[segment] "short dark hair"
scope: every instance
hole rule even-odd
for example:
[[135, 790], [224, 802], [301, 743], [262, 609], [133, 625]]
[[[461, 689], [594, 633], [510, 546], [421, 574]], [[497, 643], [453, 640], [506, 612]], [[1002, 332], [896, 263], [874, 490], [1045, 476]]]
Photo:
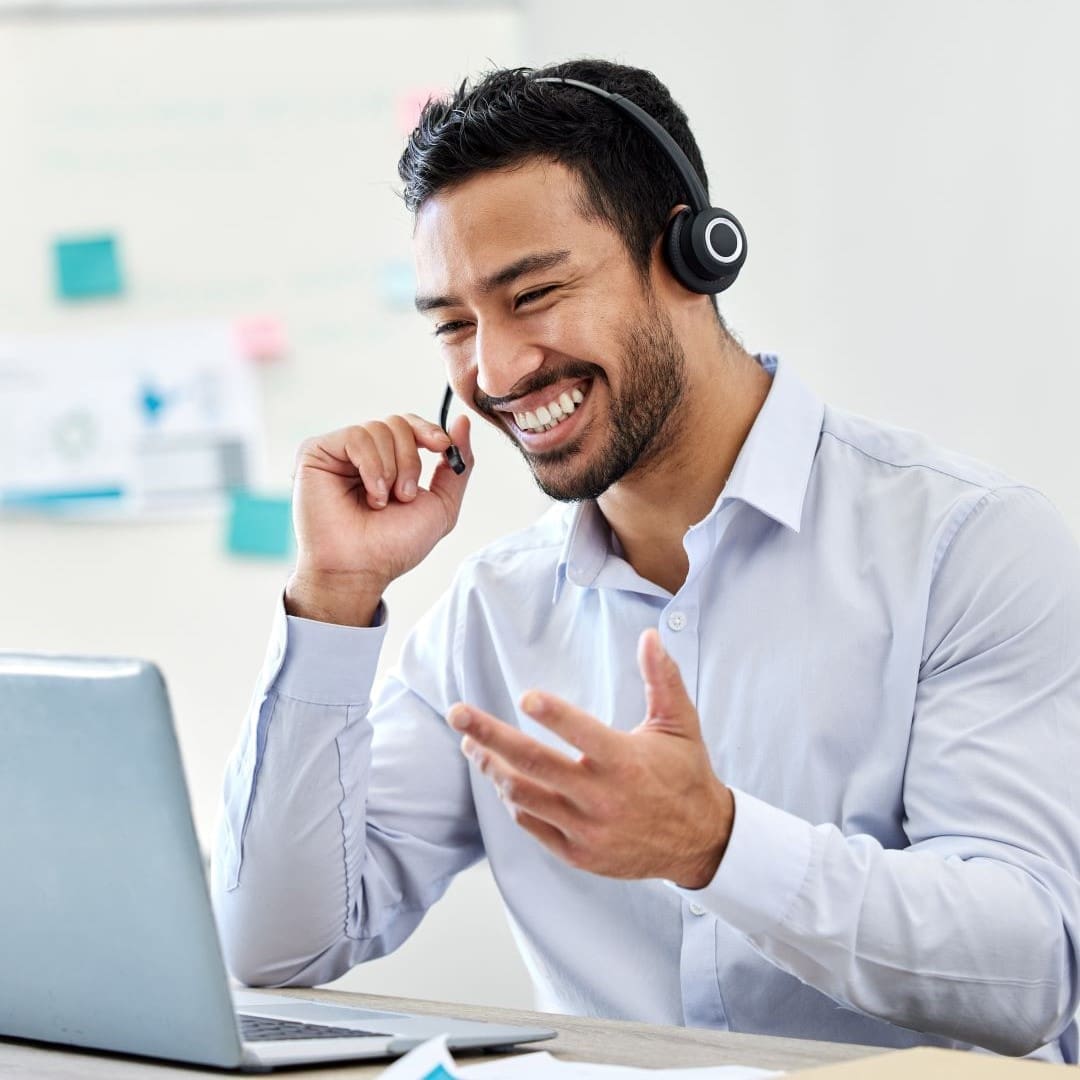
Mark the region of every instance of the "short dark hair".
[[565, 85], [536, 82], [538, 77], [557, 76], [587, 82], [630, 99], [657, 120], [682, 148], [707, 189], [707, 179], [699, 150], [683, 111], [652, 72], [601, 60], [579, 59], [539, 68], [494, 69], [471, 87], [466, 80], [449, 99], [428, 101], [397, 165], [406, 205], [415, 214], [431, 196], [482, 171], [512, 167], [534, 157], [559, 162], [575, 172], [583, 184], [583, 215], [608, 223], [623, 239], [630, 256], [644, 278], [648, 273], [652, 246], [664, 228], [672, 208], [686, 201], [688, 193], [667, 157], [640, 126], [596, 95]]

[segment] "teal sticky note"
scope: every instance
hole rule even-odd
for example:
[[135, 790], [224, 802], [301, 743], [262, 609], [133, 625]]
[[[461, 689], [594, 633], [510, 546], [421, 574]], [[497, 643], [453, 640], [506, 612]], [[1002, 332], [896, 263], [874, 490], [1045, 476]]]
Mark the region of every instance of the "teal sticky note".
[[56, 294], [59, 299], [73, 301], [114, 297], [123, 293], [123, 279], [117, 239], [110, 235], [73, 237], [57, 240], [54, 245], [54, 261]]
[[238, 490], [230, 494], [227, 536], [227, 549], [232, 555], [266, 558], [289, 558], [293, 550], [293, 540], [290, 498], [267, 496]]

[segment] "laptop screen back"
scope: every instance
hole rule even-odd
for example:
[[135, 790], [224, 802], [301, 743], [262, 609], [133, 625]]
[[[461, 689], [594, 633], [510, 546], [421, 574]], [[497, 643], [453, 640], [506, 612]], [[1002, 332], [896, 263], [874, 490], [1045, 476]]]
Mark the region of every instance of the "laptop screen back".
[[0, 969], [0, 1034], [231, 1067], [240, 1065], [241, 1052], [164, 685], [157, 669], [145, 662], [0, 653]]

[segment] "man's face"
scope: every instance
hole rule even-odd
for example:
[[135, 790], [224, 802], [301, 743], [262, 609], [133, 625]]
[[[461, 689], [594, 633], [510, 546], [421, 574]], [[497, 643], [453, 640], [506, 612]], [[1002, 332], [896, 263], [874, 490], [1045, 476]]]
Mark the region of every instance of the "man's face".
[[419, 309], [430, 317], [455, 392], [516, 444], [545, 494], [560, 500], [595, 498], [633, 469], [656, 459], [678, 434], [680, 405], [686, 384], [685, 357], [665, 312], [640, 275], [620, 238], [607, 224], [583, 217], [576, 175], [557, 163], [536, 162], [511, 170], [482, 173], [429, 199], [418, 212], [415, 235]]

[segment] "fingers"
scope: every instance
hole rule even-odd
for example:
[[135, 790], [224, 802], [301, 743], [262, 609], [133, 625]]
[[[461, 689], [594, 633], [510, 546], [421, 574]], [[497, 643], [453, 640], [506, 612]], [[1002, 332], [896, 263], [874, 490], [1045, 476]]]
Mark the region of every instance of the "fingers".
[[298, 454], [298, 467], [323, 469], [345, 477], [358, 476], [363, 488], [362, 496], [372, 509], [381, 509], [392, 499], [409, 503], [418, 493], [421, 464], [418, 447], [441, 453], [449, 444], [449, 437], [438, 425], [412, 414], [351, 426], [304, 442]]
[[375, 509], [385, 506], [396, 477], [396, 454], [393, 434], [387, 424], [375, 420], [351, 432], [346, 444], [350, 457], [360, 473], [366, 491], [369, 505]]
[[393, 488], [394, 494], [399, 501], [406, 502], [411, 501], [417, 494], [421, 471], [421, 461], [417, 446], [416, 434], [408, 419], [402, 416], [392, 416], [387, 418], [386, 425], [392, 434], [396, 472]]
[[521, 698], [520, 706], [525, 713], [578, 749], [587, 757], [598, 763], [602, 763], [609, 757], [618, 738], [618, 733], [613, 732], [596, 718], [556, 696], [545, 692], [530, 690]]
[[[384, 478], [387, 470], [386, 456], [393, 460], [392, 437], [387, 428], [381, 441], [385, 444], [381, 450], [377, 433], [372, 433], [367, 426], [356, 425], [307, 440], [300, 447], [297, 457], [297, 481], [306, 469], [331, 473], [352, 482], [358, 476], [368, 505], [375, 509], [385, 505], [389, 495], [389, 485]], [[389, 449], [385, 445], [388, 439]]]
[[530, 830], [547, 844], [544, 834], [551, 829], [565, 832], [581, 816], [573, 794], [585, 780], [575, 762], [563, 754], [475, 707], [457, 703], [448, 713], [447, 721], [454, 730], [462, 734], [461, 751], [481, 773], [490, 779], [500, 798], [508, 807], [517, 822], [527, 827], [526, 817], [535, 824]]
[[410, 413], [403, 416], [410, 426], [419, 445], [427, 449], [440, 452], [444, 451], [449, 444], [449, 436], [438, 424], [427, 420], [414, 413]]
[[[439, 463], [432, 477], [429, 487], [431, 492], [442, 500], [447, 517], [447, 529], [452, 529], [456, 523], [469, 479], [472, 475], [474, 460], [471, 444], [471, 426], [469, 416], [461, 414], [450, 425], [450, 439], [458, 448], [466, 465], [465, 471], [458, 476], [444, 458]], [[446, 450], [447, 442], [440, 449]]]
[[518, 729], [475, 707], [457, 703], [448, 713], [447, 720], [450, 726], [469, 741], [469, 745], [477, 748], [478, 752], [489, 751], [497, 755], [520, 773], [546, 783], [567, 784], [573, 779], [575, 763], [564, 754], [541, 743]]
[[557, 830], [566, 830], [579, 815], [573, 804], [564, 792], [550, 786], [517, 768], [490, 747], [477, 742], [470, 734], [462, 738], [461, 751], [482, 774], [490, 780], [499, 797], [518, 821], [525, 814]]
[[668, 653], [664, 650], [657, 629], [651, 628], [641, 634], [638, 645], [638, 661], [646, 693], [646, 712], [645, 723], [674, 727], [686, 728], [688, 733], [697, 727], [696, 710], [687, 692], [678, 666]]

